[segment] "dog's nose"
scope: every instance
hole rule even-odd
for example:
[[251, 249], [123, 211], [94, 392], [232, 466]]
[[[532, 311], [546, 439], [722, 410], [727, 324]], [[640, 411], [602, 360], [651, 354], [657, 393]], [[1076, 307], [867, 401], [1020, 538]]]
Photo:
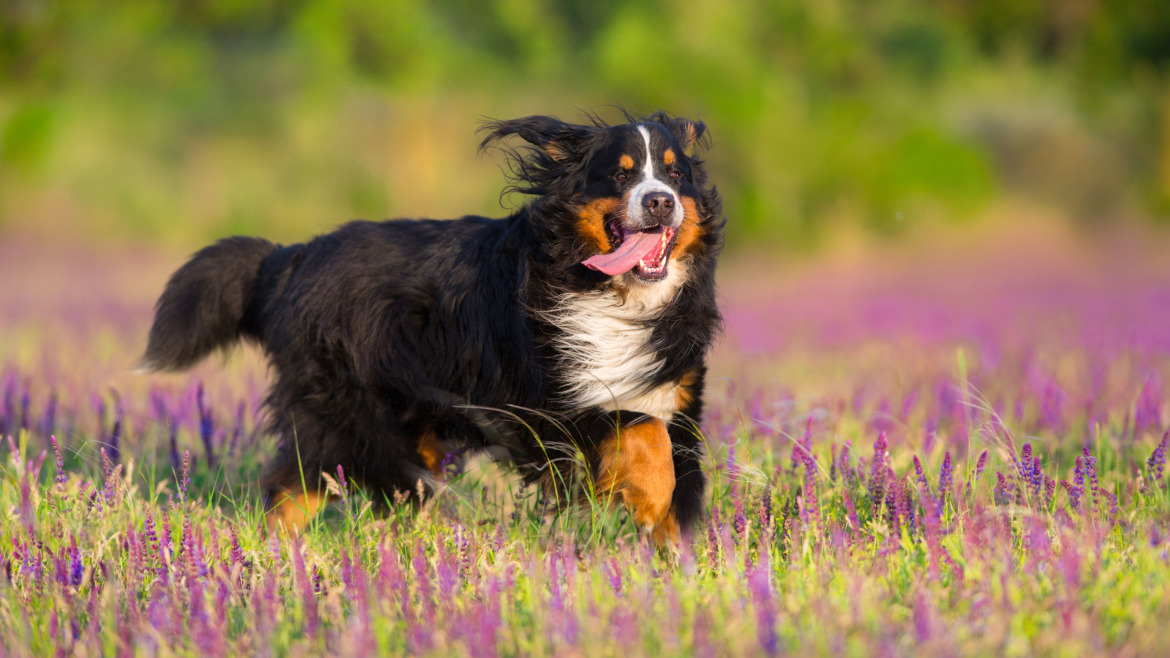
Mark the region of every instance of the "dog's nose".
[[672, 195], [668, 193], [660, 191], [655, 191], [645, 195], [642, 200], [642, 204], [651, 217], [660, 219], [668, 215], [673, 211], [674, 205], [674, 199]]

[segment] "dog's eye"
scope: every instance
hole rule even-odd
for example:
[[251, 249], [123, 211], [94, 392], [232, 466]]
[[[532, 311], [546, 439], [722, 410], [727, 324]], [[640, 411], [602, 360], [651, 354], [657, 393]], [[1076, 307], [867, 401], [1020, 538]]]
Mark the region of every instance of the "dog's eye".
[[683, 175], [681, 171], [677, 169], [674, 169], [670, 171], [669, 175], [672, 179], [677, 181], [682, 179]]
[[615, 181], [622, 182], [626, 181], [628, 179], [628, 175], [623, 171], [619, 171], [612, 176]]

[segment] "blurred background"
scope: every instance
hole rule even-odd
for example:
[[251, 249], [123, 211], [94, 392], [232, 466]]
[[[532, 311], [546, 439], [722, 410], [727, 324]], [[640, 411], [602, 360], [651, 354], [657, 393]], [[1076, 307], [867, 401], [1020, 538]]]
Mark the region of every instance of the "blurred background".
[[725, 201], [731, 249], [753, 246], [769, 254], [813, 254], [838, 240], [895, 241], [948, 226], [1049, 221], [1094, 240], [1124, 224], [1157, 231], [1170, 215], [1170, 8], [1165, 0], [947, 0], [935, 2], [838, 0], [621, 2], [598, 0], [328, 2], [223, 0], [92, 2], [87, 0], [1, 0], [0, 5], [0, 238], [32, 245], [145, 243], [187, 253], [207, 240], [241, 232], [296, 242], [352, 218], [501, 214], [524, 200], [502, 197], [501, 158], [475, 154], [480, 120], [538, 113], [574, 118], [584, 108], [616, 120], [615, 104], [645, 113], [659, 108], [708, 122], [714, 141], [708, 160]]
[[[856, 383], [866, 349], [908, 355], [873, 361], [882, 377], [901, 378], [932, 349], [948, 364], [955, 345], [966, 345], [972, 363], [1016, 344], [1050, 352], [1055, 373], [1068, 345], [1091, 345], [1096, 359], [1116, 353], [1170, 354], [1165, 315], [1170, 305], [1170, 3], [1163, 0], [949, 0], [932, 2], [839, 0], [691, 2], [401, 0], [396, 2], [0, 0], [0, 370], [32, 374], [33, 400], [68, 381], [127, 393], [145, 385], [131, 374], [165, 278], [192, 252], [217, 237], [244, 233], [295, 243], [355, 218], [501, 216], [526, 200], [502, 194], [505, 164], [497, 153], [477, 154], [481, 121], [539, 113], [571, 119], [588, 110], [620, 121], [619, 105], [641, 113], [661, 109], [707, 122], [714, 142], [706, 156], [730, 221], [719, 281], [727, 329], [716, 355], [716, 372], [741, 383], [753, 372], [816, 396], [816, 380], [846, 392]], [[194, 375], [209, 386], [265, 377], [254, 352], [236, 371], [213, 359]], [[1060, 370], [1069, 387], [1084, 373]]]
[[[245, 429], [256, 437], [266, 372], [258, 351], [241, 349], [233, 360], [209, 359], [188, 375], [135, 375], [155, 301], [170, 273], [210, 240], [238, 233], [297, 243], [354, 218], [501, 216], [526, 200], [500, 194], [506, 183], [500, 154], [477, 154], [482, 120], [549, 113], [569, 120], [588, 110], [619, 121], [618, 105], [643, 113], [660, 109], [707, 122], [714, 142], [706, 157], [730, 222], [718, 280], [726, 330], [711, 361], [709, 426], [719, 438], [733, 437], [755, 419], [790, 436], [814, 413], [863, 420], [917, 445], [929, 455], [936, 426], [912, 420], [918, 397], [934, 417], [964, 417], [955, 389], [977, 391], [1017, 429], [1056, 441], [1110, 427], [1113, 436], [1135, 436], [1125, 428], [1161, 428], [1170, 377], [1170, 0], [838, 0], [617, 2], [613, 0], [430, 0], [315, 2], [271, 0], [0, 0], [0, 435], [39, 417], [80, 454], [96, 456], [86, 440], [167, 455], [177, 471], [178, 445], [197, 446], [209, 464]], [[204, 431], [212, 415], [221, 434]]]

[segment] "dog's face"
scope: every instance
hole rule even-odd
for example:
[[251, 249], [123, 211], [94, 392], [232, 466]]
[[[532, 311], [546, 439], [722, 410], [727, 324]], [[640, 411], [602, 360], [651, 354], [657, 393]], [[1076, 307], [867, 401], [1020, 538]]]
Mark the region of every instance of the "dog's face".
[[537, 148], [514, 158], [514, 172], [523, 184], [516, 189], [550, 198], [556, 210], [557, 234], [572, 236], [583, 265], [611, 276], [631, 275], [638, 282], [653, 283], [666, 279], [671, 263], [701, 249], [700, 238], [709, 225], [702, 213], [704, 194], [715, 194], [702, 188], [706, 178], [701, 162], [689, 152], [705, 133], [704, 124], [659, 113], [627, 124], [586, 126], [567, 124], [548, 117], [530, 117], [490, 125], [492, 133], [485, 143], [509, 134], [517, 134]]

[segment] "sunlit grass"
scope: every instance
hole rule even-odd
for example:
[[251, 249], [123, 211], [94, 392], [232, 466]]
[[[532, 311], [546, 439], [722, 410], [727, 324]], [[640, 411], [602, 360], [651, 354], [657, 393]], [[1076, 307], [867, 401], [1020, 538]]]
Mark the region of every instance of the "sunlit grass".
[[[214, 361], [186, 375], [132, 376], [151, 300], [106, 285], [107, 269], [81, 272], [96, 291], [76, 302], [6, 298], [0, 336], [0, 644], [9, 654], [242, 654], [611, 655], [906, 654], [1161, 654], [1170, 647], [1159, 622], [1170, 612], [1170, 494], [1165, 468], [1170, 360], [1164, 337], [1165, 308], [1146, 301], [1166, 298], [1153, 265], [1140, 286], [1055, 283], [1032, 261], [972, 278], [953, 262], [934, 290], [859, 260], [857, 281], [822, 272], [785, 281], [785, 294], [744, 300], [753, 278], [723, 277], [742, 298], [724, 302], [730, 324], [709, 383], [703, 431], [709, 485], [705, 516], [673, 556], [641, 541], [626, 514], [586, 496], [565, 507], [568, 490], [589, 490], [587, 480], [563, 483], [555, 492], [522, 486], [516, 476], [484, 457], [451, 464], [443, 487], [418, 506], [392, 503], [387, 513], [339, 472], [327, 473], [341, 497], [296, 538], [268, 533], [256, 480], [275, 443], [261, 428], [264, 367], [255, 353]], [[1044, 281], [1032, 291], [996, 287], [1000, 281]]]

